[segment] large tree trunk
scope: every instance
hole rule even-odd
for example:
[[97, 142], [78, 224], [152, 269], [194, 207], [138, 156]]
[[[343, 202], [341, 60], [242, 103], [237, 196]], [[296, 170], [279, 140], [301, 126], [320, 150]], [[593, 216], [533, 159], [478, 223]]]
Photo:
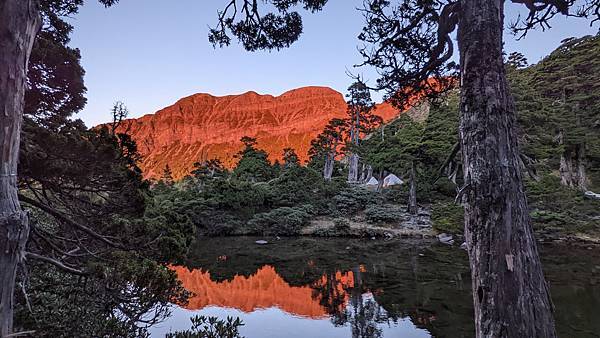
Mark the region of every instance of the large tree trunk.
[[521, 175], [517, 142], [515, 108], [508, 88], [502, 54], [502, 45], [504, 0], [463, 0], [461, 4], [461, 16], [458, 33], [461, 73], [460, 131], [465, 187], [462, 194], [465, 207], [465, 232], [471, 266], [477, 337], [556, 337], [551, 301], [543, 273], [532, 229]]
[[25, 253], [25, 246], [29, 233], [29, 227], [27, 215], [20, 207], [17, 192], [17, 162], [19, 153], [20, 135], [24, 102], [24, 94], [26, 86], [26, 74], [30, 52], [41, 22], [37, 6], [34, 0], [0, 0], [0, 141], [0, 155], [1, 159], [0, 176], [0, 336], [4, 337], [12, 332], [13, 320], [13, 297], [17, 267], [23, 261]]
[[411, 215], [415, 215], [418, 213], [417, 194], [417, 188], [416, 175], [414, 161], [412, 163], [411, 161], [410, 180], [409, 196], [408, 207], [408, 211]]

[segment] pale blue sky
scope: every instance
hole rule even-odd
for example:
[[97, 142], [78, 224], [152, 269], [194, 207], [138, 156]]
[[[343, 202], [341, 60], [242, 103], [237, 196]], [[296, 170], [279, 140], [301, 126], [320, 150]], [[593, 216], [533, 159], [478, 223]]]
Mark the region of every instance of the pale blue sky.
[[[363, 17], [354, 9], [362, 4], [362, 0], [330, 0], [322, 12], [304, 15], [304, 34], [291, 48], [276, 52], [246, 52], [235, 43], [226, 48], [214, 49], [207, 39], [208, 27], [216, 23], [216, 11], [222, 7], [226, 0], [123, 0], [113, 8], [105, 9], [94, 0], [88, 0], [77, 16], [72, 20], [75, 28], [70, 45], [81, 49], [83, 65], [86, 71], [85, 82], [88, 89], [88, 106], [77, 116], [91, 126], [110, 120], [109, 111], [114, 101], [121, 100], [128, 106], [132, 117], [138, 117], [169, 105], [182, 97], [201, 92], [217, 95], [237, 94], [252, 90], [259, 93], [277, 95], [294, 88], [311, 85], [329, 86], [343, 93], [351, 81], [345, 74], [346, 69], [364, 74], [367, 80], [374, 81], [377, 77], [371, 69], [356, 70], [351, 67], [362, 60], [356, 49], [359, 42], [356, 38], [363, 25]], [[508, 34], [506, 38], [506, 52], [520, 51], [527, 56], [530, 62], [536, 62], [555, 48], [566, 37], [598, 33], [598, 25], [590, 28], [585, 20], [557, 18], [553, 22], [553, 29], [547, 32], [532, 32], [525, 40], [517, 41]], [[507, 3], [507, 23], [515, 18], [516, 12], [521, 6]], [[373, 96], [380, 100], [380, 95]]]

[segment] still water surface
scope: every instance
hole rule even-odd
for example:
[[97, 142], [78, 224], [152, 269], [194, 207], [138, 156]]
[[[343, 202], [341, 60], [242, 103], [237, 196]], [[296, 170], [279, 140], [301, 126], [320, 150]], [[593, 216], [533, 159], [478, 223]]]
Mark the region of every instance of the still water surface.
[[[245, 324], [240, 331], [245, 338], [313, 337], [317, 338], [376, 337], [473, 337], [472, 304], [470, 289], [470, 277], [466, 252], [455, 247], [449, 247], [433, 242], [406, 240], [382, 241], [347, 239], [326, 239], [304, 238], [273, 240], [270, 244], [261, 246], [253, 243], [258, 238], [239, 237], [235, 238], [212, 238], [198, 244], [186, 265], [174, 268], [186, 288], [195, 294], [187, 305], [175, 307], [171, 318], [151, 329], [152, 337], [163, 337], [166, 332], [190, 328], [189, 318], [195, 315], [240, 317]], [[557, 328], [561, 337], [600, 337], [600, 254], [597, 249], [578, 249], [562, 245], [545, 245], [540, 247], [546, 276], [550, 284], [556, 311]]]

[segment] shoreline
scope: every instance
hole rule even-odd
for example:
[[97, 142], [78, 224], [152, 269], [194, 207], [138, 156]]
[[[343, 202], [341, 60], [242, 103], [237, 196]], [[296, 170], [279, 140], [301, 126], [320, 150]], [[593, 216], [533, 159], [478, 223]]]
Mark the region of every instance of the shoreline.
[[[340, 238], [376, 240], [414, 240], [433, 241], [450, 246], [460, 247], [464, 240], [464, 234], [448, 233], [454, 240], [453, 244], [445, 243], [439, 240], [438, 235], [443, 235], [444, 233], [431, 227], [422, 227], [388, 224], [373, 224], [366, 222], [347, 219], [348, 223], [348, 227], [336, 227], [335, 222], [336, 219], [324, 217], [313, 219], [313, 220], [296, 235], [264, 235], [240, 231], [229, 234], [215, 235], [202, 235], [198, 236], [199, 240], [203, 239], [225, 237], [251, 237], [262, 238], [268, 240], [286, 238], [302, 237], [313, 238]], [[569, 234], [549, 234], [540, 231], [534, 232], [538, 244], [564, 244], [585, 247], [591, 247], [600, 246], [600, 236], [595, 236], [583, 233]]]

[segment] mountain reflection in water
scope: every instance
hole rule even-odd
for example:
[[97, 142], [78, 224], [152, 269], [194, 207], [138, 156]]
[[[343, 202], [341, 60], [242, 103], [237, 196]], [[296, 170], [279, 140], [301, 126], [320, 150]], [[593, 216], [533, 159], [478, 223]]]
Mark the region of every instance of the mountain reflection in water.
[[[164, 323], [152, 329], [153, 336], [159, 337], [170, 330], [181, 330], [189, 327], [189, 317], [197, 314], [222, 317], [239, 316], [244, 322], [241, 332], [246, 338], [309, 337], [473, 337], [474, 329], [469, 267], [465, 251], [425, 241], [383, 241], [303, 238], [285, 239], [263, 246], [254, 244], [255, 238], [235, 238], [213, 239], [198, 244], [185, 266], [173, 267], [185, 288], [194, 293], [189, 303], [174, 310], [173, 316]], [[600, 256], [593, 251], [556, 246], [543, 246], [541, 250], [546, 274], [556, 308], [556, 318], [559, 337], [597, 337], [600, 328], [594, 314], [600, 307], [600, 290], [597, 284], [600, 271]]]
[[[186, 289], [194, 294], [190, 299], [188, 304], [183, 307], [189, 310], [198, 310], [210, 306], [215, 306], [240, 309], [245, 312], [252, 312], [258, 309], [276, 307], [290, 314], [305, 317], [319, 319], [328, 316], [327, 309], [321, 305], [322, 296], [317, 294], [312, 286], [291, 286], [278, 275], [273, 266], [265, 265], [249, 277], [236, 275], [231, 281], [218, 282], [211, 280], [210, 272], [199, 270], [189, 270], [185, 267], [173, 267]], [[346, 302], [348, 297], [345, 290], [354, 287], [354, 279], [352, 271], [346, 273], [336, 272], [331, 284], [335, 289], [334, 293], [340, 295], [342, 299], [337, 310], [341, 311]], [[329, 282], [328, 277], [324, 276], [316, 284], [320, 287]]]

